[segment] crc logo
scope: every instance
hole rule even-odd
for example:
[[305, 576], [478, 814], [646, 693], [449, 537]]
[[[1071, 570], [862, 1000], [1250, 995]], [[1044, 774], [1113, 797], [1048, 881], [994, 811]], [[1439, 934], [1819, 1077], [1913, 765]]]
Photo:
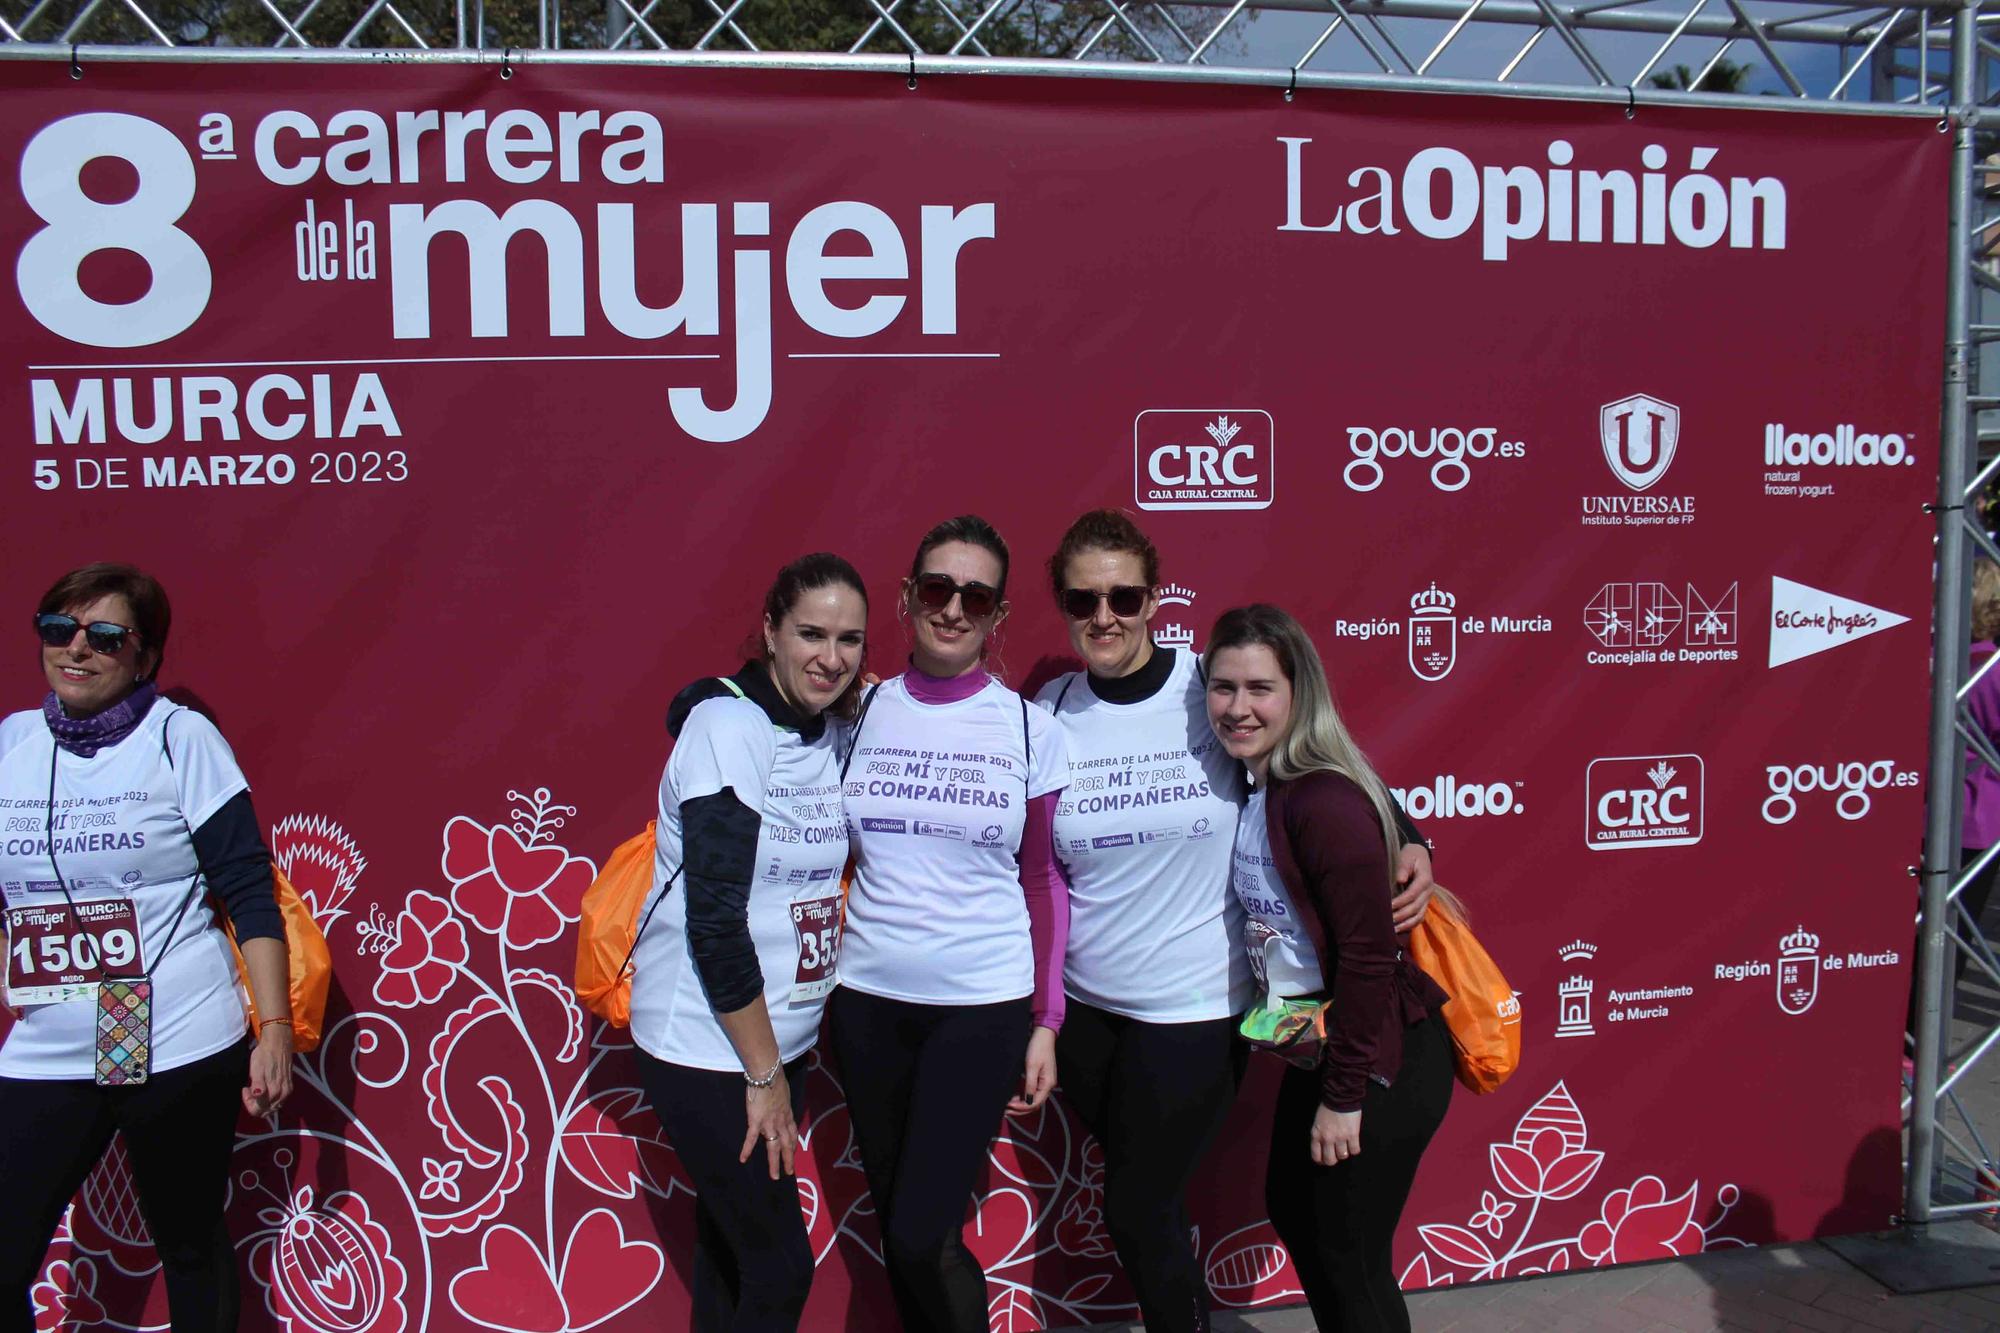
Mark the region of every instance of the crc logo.
[[1586, 787], [1586, 845], [1592, 850], [1620, 850], [1647, 847], [1689, 845], [1701, 841], [1705, 800], [1703, 760], [1695, 754], [1599, 758], [1588, 765]]
[[1431, 461], [1430, 480], [1434, 487], [1445, 492], [1458, 492], [1468, 484], [1471, 474], [1468, 459], [1525, 457], [1525, 442], [1498, 440], [1496, 427], [1407, 429], [1402, 427], [1373, 428], [1351, 425], [1347, 430], [1349, 448], [1354, 458], [1343, 467], [1343, 480], [1350, 489], [1360, 492], [1371, 492], [1381, 485], [1385, 475], [1380, 459], [1410, 458]]
[[1674, 458], [1680, 431], [1680, 408], [1642, 393], [1604, 405], [1600, 410], [1600, 436], [1606, 460], [1616, 477], [1634, 491], [1645, 491], [1663, 477]]
[[1158, 409], [1141, 412], [1135, 422], [1135, 501], [1141, 509], [1261, 509], [1270, 507], [1274, 494], [1274, 427], [1271, 415], [1260, 410], [1202, 410]]
[[1818, 792], [1839, 793], [1834, 802], [1835, 812], [1845, 821], [1855, 821], [1867, 816], [1872, 806], [1871, 792], [1889, 787], [1908, 788], [1920, 785], [1920, 774], [1913, 770], [1899, 770], [1893, 761], [1883, 760], [1871, 762], [1852, 761], [1830, 765], [1766, 766], [1769, 794], [1762, 804], [1762, 816], [1767, 823], [1781, 825], [1790, 822], [1798, 812], [1798, 795]]

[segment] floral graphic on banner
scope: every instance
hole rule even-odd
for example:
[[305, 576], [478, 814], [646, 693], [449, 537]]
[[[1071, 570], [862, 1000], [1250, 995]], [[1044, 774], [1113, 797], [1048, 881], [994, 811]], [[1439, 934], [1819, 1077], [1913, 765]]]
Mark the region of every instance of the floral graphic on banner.
[[1718, 1211], [1708, 1224], [1695, 1221], [1701, 1187], [1696, 1180], [1675, 1194], [1657, 1175], [1643, 1175], [1601, 1197], [1597, 1216], [1572, 1234], [1547, 1237], [1536, 1234], [1545, 1206], [1577, 1199], [1598, 1179], [1606, 1154], [1589, 1149], [1586, 1120], [1564, 1082], [1559, 1082], [1521, 1116], [1509, 1141], [1490, 1144], [1488, 1162], [1497, 1190], [1481, 1188], [1478, 1206], [1463, 1225], [1439, 1222], [1417, 1227], [1424, 1249], [1402, 1272], [1404, 1288], [1445, 1286], [1453, 1282], [1566, 1271], [1570, 1268], [1684, 1256], [1745, 1243], [1716, 1233], [1741, 1196], [1735, 1184], [1724, 1184], [1714, 1194]]

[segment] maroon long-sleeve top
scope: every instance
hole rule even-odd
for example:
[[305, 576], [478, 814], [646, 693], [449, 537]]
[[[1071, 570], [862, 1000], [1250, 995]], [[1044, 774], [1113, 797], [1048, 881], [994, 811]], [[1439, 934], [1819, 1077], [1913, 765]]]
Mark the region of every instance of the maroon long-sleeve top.
[[1337, 1111], [1359, 1111], [1369, 1079], [1388, 1086], [1400, 1068], [1403, 1029], [1446, 1003], [1448, 995], [1408, 958], [1392, 922], [1390, 869], [1383, 831], [1373, 805], [1355, 782], [1332, 772], [1316, 772], [1291, 781], [1270, 780], [1264, 804], [1274, 865], [1295, 903], [1302, 904], [1301, 918], [1314, 943], [1331, 1000], [1321, 1064], [1321, 1103]]

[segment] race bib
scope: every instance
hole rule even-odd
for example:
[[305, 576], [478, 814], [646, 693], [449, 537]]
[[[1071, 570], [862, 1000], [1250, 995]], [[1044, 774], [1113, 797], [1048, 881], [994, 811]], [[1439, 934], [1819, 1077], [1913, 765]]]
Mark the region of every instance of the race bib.
[[835, 968], [841, 925], [839, 896], [828, 896], [794, 900], [790, 906], [798, 949], [798, 959], [791, 999], [795, 1003], [817, 999], [829, 993], [835, 984]]
[[132, 972], [139, 965], [136, 909], [130, 898], [87, 899], [71, 907], [68, 903], [7, 909], [8, 954], [6, 984], [9, 1001], [18, 1006], [58, 1003], [94, 996], [108, 973]]

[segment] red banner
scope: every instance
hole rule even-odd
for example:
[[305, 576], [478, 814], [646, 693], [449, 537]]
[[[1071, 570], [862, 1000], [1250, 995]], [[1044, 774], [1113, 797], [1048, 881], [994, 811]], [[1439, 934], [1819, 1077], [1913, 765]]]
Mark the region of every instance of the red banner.
[[[1166, 557], [1160, 638], [1196, 648], [1219, 611], [1252, 598], [1284, 603], [1316, 633], [1352, 727], [1437, 845], [1436, 867], [1520, 992], [1524, 1065], [1496, 1096], [1460, 1095], [1419, 1176], [1396, 1263], [1409, 1287], [1513, 1276], [1884, 1225], [1899, 1197], [1897, 1078], [1921, 802], [1949, 139], [1917, 120], [1395, 95], [1093, 81], [559, 66], [118, 65], [0, 65], [1, 240], [17, 259], [0, 408], [14, 441], [0, 470], [16, 605], [84, 559], [128, 558], [160, 574], [178, 609], [167, 678], [213, 713], [251, 776], [277, 858], [311, 899], [336, 957], [338, 1017], [279, 1122], [244, 1126], [230, 1204], [254, 1325], [331, 1333], [660, 1327], [685, 1318], [689, 1184], [639, 1092], [623, 1035], [587, 1021], [567, 988], [579, 896], [600, 859], [647, 818], [666, 751], [664, 705], [686, 680], [732, 666], [776, 566], [812, 548], [848, 554], [875, 588], [871, 666], [893, 673], [905, 653], [890, 595], [923, 528], [967, 509], [993, 518], [1017, 554], [1003, 661], [1020, 684], [1068, 653], [1037, 566], [1079, 510], [1135, 506]], [[993, 1328], [1019, 1330], [1135, 1315], [1102, 1222], [1101, 1157], [1068, 1113], [1005, 1125], [968, 1234], [990, 1273]], [[122, 1159], [88, 1182], [35, 1292], [42, 1326], [162, 1327], [165, 1301]], [[1274, 1070], [1262, 1061], [1197, 1185], [1198, 1248], [1217, 1302], [1238, 1307], [1298, 1299], [1259, 1195]], [[801, 1197], [820, 1264], [808, 1326], [888, 1317], [875, 1228], [833, 1070], [816, 1069]]]

